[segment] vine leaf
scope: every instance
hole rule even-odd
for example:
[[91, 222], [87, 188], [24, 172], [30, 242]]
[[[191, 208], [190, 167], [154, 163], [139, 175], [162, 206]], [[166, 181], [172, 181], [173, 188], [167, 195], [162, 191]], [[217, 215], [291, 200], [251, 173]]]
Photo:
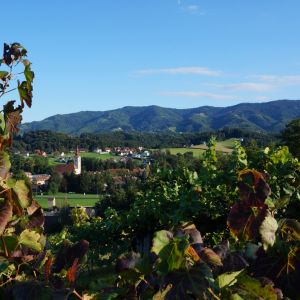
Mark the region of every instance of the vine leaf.
[[1, 204], [0, 211], [0, 234], [2, 234], [3, 233], [5, 229], [7, 224], [10, 220], [12, 218], [13, 208], [11, 204], [8, 200], [6, 200]]
[[23, 245], [32, 250], [38, 252], [42, 250], [42, 247], [40, 243], [39, 242], [41, 236], [40, 235], [40, 234], [34, 231], [31, 231], [27, 229], [25, 229], [20, 235], [19, 240], [19, 244]]
[[186, 251], [186, 255], [190, 256], [195, 262], [196, 262], [200, 261], [200, 257], [199, 256], [195, 250], [192, 246], [189, 246]]
[[297, 220], [293, 219], [283, 219], [279, 221], [279, 230], [282, 238], [288, 241], [299, 241], [300, 243], [300, 224]]
[[276, 290], [275, 289], [271, 284], [266, 284], [264, 285], [257, 279], [244, 274], [241, 274], [237, 279], [237, 283], [234, 287], [234, 289], [240, 297], [241, 295], [242, 299], [245, 299], [254, 300], [259, 299], [272, 300], [276, 300], [278, 299]]
[[208, 248], [203, 248], [200, 253], [200, 257], [203, 261], [212, 266], [223, 266], [223, 264], [219, 255], [215, 253], [212, 249]]
[[10, 186], [11, 186], [16, 197], [18, 203], [21, 208], [26, 208], [30, 206], [31, 204], [32, 199], [31, 196], [31, 191], [26, 184], [24, 180], [20, 180], [14, 181], [15, 180], [10, 180]]
[[76, 274], [78, 266], [78, 260], [80, 259], [76, 258], [73, 262], [72, 266], [67, 270], [67, 275], [66, 275], [68, 280], [70, 283], [74, 283], [76, 279]]
[[243, 270], [239, 270], [241, 271], [231, 272], [227, 272], [220, 275], [216, 278], [216, 282], [221, 289], [227, 286], [231, 286], [235, 284], [237, 281], [237, 279], [236, 279], [238, 276]]
[[202, 263], [198, 263], [189, 270], [187, 271], [181, 270], [176, 271], [169, 274], [165, 277], [164, 283], [168, 291], [165, 295], [165, 300], [182, 299], [188, 299], [186, 295], [192, 295], [191, 300], [192, 298], [203, 299], [209, 299], [208, 295], [209, 295], [208, 289], [210, 286], [210, 281], [213, 277], [212, 273], [210, 269], [206, 264]]
[[4, 253], [7, 251], [9, 256], [11, 256], [14, 251], [15, 251], [18, 246], [18, 237], [15, 235], [5, 235], [7, 236], [2, 236], [2, 238], [0, 241], [0, 253], [6, 254]]
[[172, 238], [173, 238], [173, 234], [169, 231], [166, 230], [163, 230], [155, 232], [153, 241], [153, 245], [151, 251], [158, 255], [163, 248], [167, 245], [168, 245]]
[[[28, 107], [31, 107], [32, 103], [32, 86], [29, 82], [25, 81], [21, 82], [23, 83], [18, 82], [18, 88], [19, 96], [21, 100], [22, 105], [22, 109], [24, 106], [24, 102], [26, 103]], [[33, 73], [34, 72], [28, 71], [26, 72], [30, 73], [29, 72]], [[34, 76], [29, 74], [26, 76]]]
[[7, 269], [10, 263], [9, 262], [7, 259], [1, 256], [0, 257], [0, 275]]
[[51, 267], [53, 263], [53, 259], [50, 255], [45, 263], [45, 275], [46, 281], [48, 281], [50, 276], [51, 271]]
[[249, 206], [242, 202], [238, 202], [232, 207], [228, 217], [227, 223], [229, 227], [232, 234], [238, 238], [243, 239], [247, 241], [252, 240], [259, 237], [259, 229], [263, 221], [268, 214], [267, 205], [263, 204], [258, 207], [253, 206]]
[[24, 72], [25, 77], [28, 83], [31, 84], [32, 80], [33, 82], [34, 77], [34, 73], [31, 69], [31, 64], [28, 60], [24, 60], [25, 69]]
[[180, 269], [184, 265], [185, 261], [185, 253], [189, 246], [188, 237], [185, 236], [181, 238], [173, 238], [166, 246], [162, 248], [158, 255], [159, 257], [157, 268], [158, 273], [163, 274], [161, 275], [166, 274], [174, 270]]
[[4, 106], [4, 111], [6, 127], [6, 130], [11, 134], [17, 133], [19, 130], [18, 126], [21, 122], [22, 118], [21, 114], [22, 112], [22, 107], [20, 106], [14, 108], [14, 102], [16, 101], [10, 101], [5, 105]]
[[6, 71], [0, 71], [0, 79], [3, 80], [6, 78], [9, 73]]
[[7, 178], [11, 165], [9, 158], [9, 156], [6, 152], [2, 151], [0, 151], [0, 179], [2, 180]]
[[291, 299], [300, 299], [300, 289], [296, 287], [298, 287], [300, 280], [300, 259], [299, 261], [300, 253], [300, 249], [298, 244], [298, 246], [294, 244], [294, 241], [288, 242], [280, 240], [276, 242], [277, 247], [272, 247], [266, 252], [262, 250], [258, 252], [258, 256], [253, 265], [251, 269], [255, 277], [267, 277], [271, 279], [275, 284], [275, 285], [283, 290], [285, 296]]
[[239, 173], [239, 181], [238, 185], [240, 192], [240, 200], [232, 207], [228, 216], [227, 223], [232, 234], [236, 237], [248, 241], [260, 238], [259, 229], [266, 216], [270, 215], [267, 204], [265, 202], [270, 193], [270, 188], [266, 181], [265, 175], [254, 170], [247, 169]]
[[44, 220], [45, 220], [42, 208], [40, 206], [33, 214], [29, 216], [29, 221], [26, 225], [26, 228], [31, 229], [42, 227], [44, 224]]

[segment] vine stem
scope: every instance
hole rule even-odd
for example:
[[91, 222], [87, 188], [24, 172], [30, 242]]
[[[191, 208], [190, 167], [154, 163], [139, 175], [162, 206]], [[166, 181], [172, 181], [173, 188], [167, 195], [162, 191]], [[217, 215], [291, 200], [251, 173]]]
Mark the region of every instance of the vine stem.
[[0, 96], [0, 97], [3, 96], [3, 95], [13, 91], [17, 89], [18, 88], [13, 88], [13, 89], [6, 91], [2, 92]]
[[73, 292], [73, 294], [81, 300], [83, 300], [83, 299], [79, 293], [74, 289]]
[[8, 251], [7, 248], [5, 241], [3, 237], [3, 235], [1, 235], [1, 240], [4, 248], [5, 256], [8, 257], [9, 257]]
[[217, 300], [221, 300], [221, 298], [220, 298], [215, 294], [211, 288], [208, 288], [208, 290], [213, 297]]

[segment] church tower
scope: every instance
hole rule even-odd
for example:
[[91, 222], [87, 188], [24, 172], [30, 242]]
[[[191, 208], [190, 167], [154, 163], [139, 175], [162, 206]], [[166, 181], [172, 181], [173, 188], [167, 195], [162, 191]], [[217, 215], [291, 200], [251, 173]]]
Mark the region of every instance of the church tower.
[[76, 175], [80, 175], [81, 173], [81, 160], [80, 151], [78, 147], [77, 148], [75, 153], [74, 162], [74, 172]]

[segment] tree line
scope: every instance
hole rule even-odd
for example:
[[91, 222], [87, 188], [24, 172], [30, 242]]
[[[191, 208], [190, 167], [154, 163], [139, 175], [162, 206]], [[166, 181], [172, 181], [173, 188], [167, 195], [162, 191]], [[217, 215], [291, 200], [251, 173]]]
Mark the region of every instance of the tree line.
[[238, 128], [225, 128], [220, 130], [204, 132], [190, 133], [160, 132], [151, 133], [141, 132], [126, 132], [120, 131], [116, 132], [96, 133], [84, 133], [78, 136], [73, 136], [62, 133], [53, 132], [47, 130], [26, 132], [15, 137], [13, 148], [14, 151], [27, 151], [32, 152], [37, 149], [51, 153], [55, 151], [69, 151], [78, 147], [91, 151], [96, 148], [113, 147], [137, 147], [142, 146], [148, 148], [154, 148], [156, 149], [170, 147], [180, 147], [200, 144], [209, 140], [211, 136], [215, 136], [218, 140], [222, 140], [230, 138], [243, 138], [243, 144], [247, 146], [254, 139], [259, 146], [265, 146], [277, 140], [278, 137], [276, 135], [264, 132], [251, 131]]

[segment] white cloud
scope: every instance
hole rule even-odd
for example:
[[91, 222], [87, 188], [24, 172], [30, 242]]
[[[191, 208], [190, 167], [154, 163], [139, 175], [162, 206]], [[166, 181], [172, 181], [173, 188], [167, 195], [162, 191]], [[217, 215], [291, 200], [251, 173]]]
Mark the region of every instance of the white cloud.
[[212, 70], [208, 68], [204, 67], [201, 67], [193, 66], [191, 67], [186, 67], [170, 68], [152, 69], [148, 69], [138, 70], [134, 72], [135, 74], [144, 75], [160, 74], [181, 75], [189, 75], [187, 74], [195, 75], [214, 76], [218, 76], [222, 75], [222, 72], [217, 70]]
[[262, 81], [278, 85], [282, 85], [287, 86], [292, 85], [296, 85], [300, 84], [300, 75], [254, 75], [253, 77], [258, 79]]
[[275, 87], [271, 84], [267, 83], [246, 82], [242, 82], [240, 83], [220, 85], [218, 86], [227, 90], [238, 91], [251, 91], [258, 92], [269, 91], [273, 89]]
[[220, 100], [232, 100], [236, 99], [236, 97], [231, 95], [217, 94], [207, 92], [191, 91], [176, 91], [174, 92], [162, 92], [159, 94], [163, 96], [182, 97], [189, 97], [206, 98]]
[[187, 7], [186, 5], [186, 10], [190, 11], [191, 12], [197, 12], [199, 10], [199, 6], [197, 5], [188, 5]]

